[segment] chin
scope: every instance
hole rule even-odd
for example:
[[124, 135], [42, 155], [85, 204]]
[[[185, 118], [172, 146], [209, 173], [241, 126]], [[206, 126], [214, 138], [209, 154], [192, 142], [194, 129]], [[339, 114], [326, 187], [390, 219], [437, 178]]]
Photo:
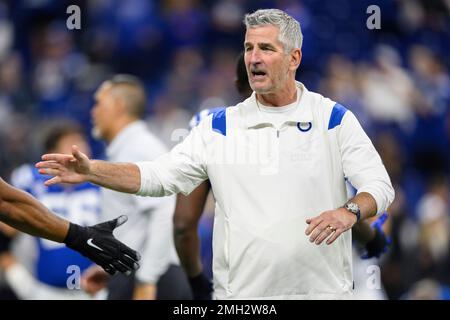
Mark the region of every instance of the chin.
[[271, 93], [271, 89], [269, 88], [252, 88], [254, 92], [255, 91], [258, 94], [266, 94]]
[[93, 127], [91, 131], [91, 134], [94, 139], [98, 140], [102, 140], [102, 136], [101, 131], [98, 127]]
[[273, 88], [271, 86], [267, 85], [258, 85], [252, 84], [254, 85], [251, 85], [252, 90], [256, 92], [258, 94], [264, 94], [271, 93]]

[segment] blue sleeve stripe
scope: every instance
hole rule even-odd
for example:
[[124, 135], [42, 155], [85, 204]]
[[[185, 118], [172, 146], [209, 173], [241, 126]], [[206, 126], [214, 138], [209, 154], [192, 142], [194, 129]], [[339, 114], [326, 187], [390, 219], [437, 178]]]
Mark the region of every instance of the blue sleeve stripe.
[[329, 121], [328, 128], [328, 130], [330, 130], [341, 124], [343, 117], [347, 110], [345, 107], [340, 104], [336, 103], [333, 108], [332, 111]]
[[213, 131], [215, 131], [225, 136], [226, 136], [226, 107], [222, 109], [213, 113], [212, 123], [212, 127]]

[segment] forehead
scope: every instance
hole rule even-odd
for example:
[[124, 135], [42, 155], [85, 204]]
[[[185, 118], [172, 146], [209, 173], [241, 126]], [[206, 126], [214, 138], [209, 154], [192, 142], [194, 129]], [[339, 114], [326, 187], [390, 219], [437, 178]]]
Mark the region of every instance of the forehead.
[[278, 38], [279, 34], [279, 28], [273, 25], [262, 25], [264, 26], [251, 27], [246, 30], [245, 39], [245, 43], [268, 43], [281, 44]]
[[97, 90], [95, 93], [95, 98], [96, 100], [100, 99], [106, 95], [110, 90], [112, 88], [112, 84], [109, 82], [107, 81], [103, 83], [102, 84]]

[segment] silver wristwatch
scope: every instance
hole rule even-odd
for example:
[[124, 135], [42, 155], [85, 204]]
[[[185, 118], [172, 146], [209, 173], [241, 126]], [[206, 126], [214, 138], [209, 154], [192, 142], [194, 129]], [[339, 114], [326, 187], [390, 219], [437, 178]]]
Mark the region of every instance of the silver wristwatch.
[[357, 223], [360, 219], [360, 210], [358, 204], [357, 204], [353, 202], [347, 202], [344, 206], [344, 208], [355, 215], [356, 215], [357, 219]]

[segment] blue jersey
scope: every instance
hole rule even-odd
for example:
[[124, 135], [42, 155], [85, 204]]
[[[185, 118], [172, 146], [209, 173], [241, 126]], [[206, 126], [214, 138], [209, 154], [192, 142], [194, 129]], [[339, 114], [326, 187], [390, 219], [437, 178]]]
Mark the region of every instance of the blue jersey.
[[[56, 185], [48, 187], [44, 186], [44, 182], [47, 178], [39, 174], [36, 168], [30, 165], [23, 165], [14, 171], [12, 177], [12, 184], [21, 189], [30, 193], [40, 201], [50, 210], [57, 215], [80, 225], [89, 225], [96, 224], [99, 219], [100, 207], [99, 188], [88, 183], [81, 184], [74, 186], [66, 186]], [[77, 266], [81, 272], [91, 265], [92, 262], [77, 252], [68, 248], [63, 244], [40, 238], [35, 238], [37, 249], [35, 268], [35, 275], [38, 280], [49, 285], [60, 287], [66, 287], [67, 279], [73, 272], [69, 266]]]

